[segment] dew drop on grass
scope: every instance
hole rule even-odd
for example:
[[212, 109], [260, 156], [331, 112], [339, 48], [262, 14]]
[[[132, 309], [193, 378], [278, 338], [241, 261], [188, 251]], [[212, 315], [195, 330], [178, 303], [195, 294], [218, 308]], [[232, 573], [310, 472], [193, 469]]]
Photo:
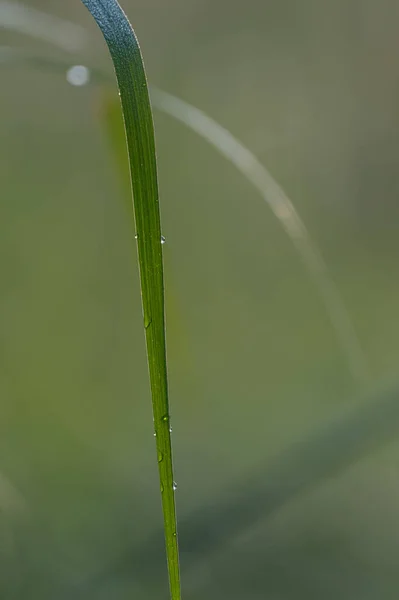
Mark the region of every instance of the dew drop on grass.
[[160, 485], [160, 490], [162, 494], [164, 490], [164, 487], [162, 483]]
[[172, 488], [174, 492], [177, 488], [177, 485], [175, 481], [173, 481]]
[[166, 238], [163, 236], [161, 236], [161, 243], [162, 245], [166, 243]]
[[134, 238], [137, 240], [138, 238], [138, 234], [135, 234]]
[[90, 78], [90, 71], [86, 66], [82, 65], [74, 65], [68, 69], [66, 74], [66, 78], [69, 83], [74, 86], [84, 86], [89, 82]]
[[158, 463], [162, 462], [164, 457], [162, 456], [164, 455], [160, 452], [158, 452]]
[[165, 423], [169, 422], [169, 415], [167, 414], [163, 416], [162, 415], [161, 420], [164, 424]]

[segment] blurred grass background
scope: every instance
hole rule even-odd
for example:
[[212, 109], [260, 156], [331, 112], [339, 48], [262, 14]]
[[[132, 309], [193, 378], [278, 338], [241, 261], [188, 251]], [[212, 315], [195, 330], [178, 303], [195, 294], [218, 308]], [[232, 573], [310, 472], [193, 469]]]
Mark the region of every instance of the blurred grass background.
[[[35, 70], [2, 68], [0, 138], [1, 215], [0, 224], [1, 293], [0, 298], [0, 471], [14, 489], [12, 493], [0, 480], [0, 589], [3, 598], [76, 598], [82, 588], [86, 598], [167, 597], [163, 551], [154, 548], [154, 576], [137, 582], [123, 558], [162, 527], [135, 251], [125, 213], [124, 186], [100, 115], [104, 92], [96, 85], [73, 89], [60, 75]], [[123, 3], [140, 39], [150, 82], [200, 107], [245, 143], [269, 169], [293, 201], [320, 248], [351, 315], [369, 365], [369, 389], [396, 378], [399, 353], [398, 285], [399, 96], [398, 42], [399, 6], [391, 0], [305, 2], [248, 0], [245, 5], [225, 0], [127, 0]], [[250, 185], [204, 141], [167, 116], [155, 114], [165, 251], [168, 349], [178, 512], [182, 519], [204, 503], [216, 505], [250, 473], [259, 470], [288, 445], [353, 402], [358, 393], [319, 296], [280, 225]], [[397, 505], [399, 498], [398, 445], [393, 442], [279, 511], [272, 519], [237, 538], [183, 579], [184, 598], [396, 598], [399, 584]], [[26, 0], [26, 4], [85, 25], [95, 41], [76, 62], [112, 70], [104, 45], [80, 2]], [[52, 46], [1, 30], [1, 43], [55, 56]]]

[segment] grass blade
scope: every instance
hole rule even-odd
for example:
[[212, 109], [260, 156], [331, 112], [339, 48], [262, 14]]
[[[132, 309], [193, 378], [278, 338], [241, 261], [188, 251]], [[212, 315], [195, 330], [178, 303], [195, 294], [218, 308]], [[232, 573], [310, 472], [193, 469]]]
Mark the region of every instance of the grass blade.
[[133, 194], [133, 200], [139, 261], [144, 322], [150, 380], [163, 511], [171, 600], [180, 600], [181, 595], [173, 475], [168, 396], [164, 310], [164, 289], [160, 218], [155, 147], [152, 113], [142, 57], [136, 36], [127, 18], [116, 0], [82, 0], [94, 18], [106, 41], [113, 61], [120, 94], [125, 127]]

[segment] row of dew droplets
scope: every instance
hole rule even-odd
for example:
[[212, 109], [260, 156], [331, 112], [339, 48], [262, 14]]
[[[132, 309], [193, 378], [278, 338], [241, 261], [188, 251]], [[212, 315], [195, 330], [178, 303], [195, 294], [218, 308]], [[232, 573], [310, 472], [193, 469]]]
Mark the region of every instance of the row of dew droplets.
[[[150, 318], [148, 315], [145, 315], [144, 318], [144, 326], [146, 330], [152, 322], [151, 316]], [[166, 240], [164, 236], [161, 236], [160, 243], [161, 241], [161, 245], [165, 244]], [[135, 240], [138, 240], [139, 236], [137, 232], [134, 237], [135, 237]]]
[[[162, 424], [163, 423], [168, 423], [169, 426], [168, 429], [170, 435], [172, 432], [172, 427], [170, 423], [170, 416], [168, 415], [164, 415], [161, 419]], [[158, 463], [162, 462], [164, 458], [162, 451], [158, 451]], [[177, 484], [174, 480], [172, 483], [172, 488], [175, 492], [177, 488]], [[164, 491], [164, 487], [162, 483], [161, 484], [160, 488], [162, 493]], [[157, 433], [155, 430], [152, 436], [157, 437]], [[176, 536], [176, 533], [174, 533], [174, 536]]]
[[[162, 419], [163, 422], [168, 424], [168, 426], [169, 436], [172, 432], [172, 428], [170, 422], [170, 417], [169, 415], [165, 415]], [[172, 487], [173, 491], [176, 491], [177, 487], [177, 484], [174, 480], [172, 483]]]
[[[166, 242], [166, 238], [163, 236], [162, 235], [160, 239], [161, 245], [164, 245]], [[137, 240], [139, 236], [138, 236], [137, 232], [135, 235], [135, 239]]]

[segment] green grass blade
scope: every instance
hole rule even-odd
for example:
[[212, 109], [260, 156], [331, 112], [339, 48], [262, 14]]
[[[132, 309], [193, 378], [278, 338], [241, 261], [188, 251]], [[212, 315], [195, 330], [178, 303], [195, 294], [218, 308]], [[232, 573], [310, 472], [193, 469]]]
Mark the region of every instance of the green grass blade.
[[164, 291], [160, 217], [153, 120], [142, 56], [135, 34], [127, 18], [116, 0], [82, 0], [96, 21], [106, 41], [113, 61], [119, 88], [128, 149], [138, 250], [144, 322], [152, 399], [162, 501], [171, 598], [177, 600], [181, 597], [177, 536], [169, 414], [164, 314]]

